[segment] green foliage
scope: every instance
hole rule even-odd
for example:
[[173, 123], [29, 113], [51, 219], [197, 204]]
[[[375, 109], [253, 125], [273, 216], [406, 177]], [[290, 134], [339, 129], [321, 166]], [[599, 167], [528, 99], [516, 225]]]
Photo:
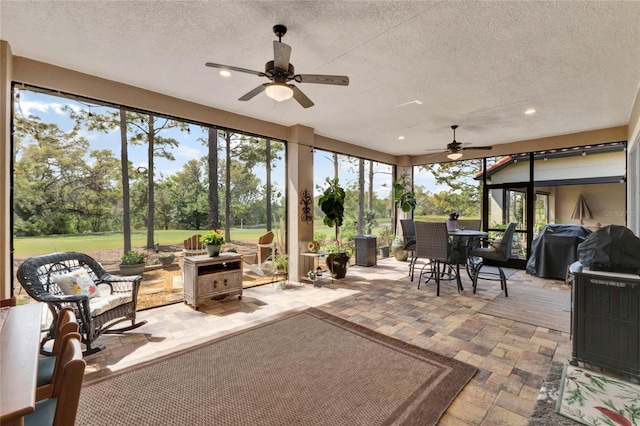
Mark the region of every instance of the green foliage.
[[339, 179], [331, 179], [327, 178], [325, 182], [329, 185], [325, 189], [322, 196], [319, 197], [318, 203], [322, 210], [325, 216], [322, 222], [329, 227], [335, 227], [335, 232], [336, 242], [338, 239], [339, 229], [343, 222], [344, 218], [344, 213], [345, 191], [339, 184]]
[[160, 253], [158, 257], [161, 258], [174, 258], [175, 256], [173, 252], [169, 252], [167, 253]]
[[131, 251], [126, 252], [121, 258], [120, 264], [125, 265], [132, 265], [141, 264], [145, 262], [145, 254], [141, 252]]
[[208, 245], [222, 245], [225, 243], [224, 238], [224, 236], [220, 234], [216, 231], [214, 230], [210, 230], [205, 234], [200, 237], [200, 240], [203, 244]]
[[386, 226], [385, 226], [381, 229], [380, 233], [381, 243], [384, 246], [390, 246], [392, 238], [391, 237], [391, 231], [390, 227]]
[[395, 206], [399, 208], [404, 212], [409, 212], [415, 209], [417, 204], [416, 195], [411, 186], [411, 182], [407, 174], [405, 172], [397, 181], [393, 183]]
[[288, 272], [288, 255], [285, 253], [281, 253], [277, 251], [268, 257], [271, 262], [270, 270], [272, 274], [281, 273], [286, 276]]

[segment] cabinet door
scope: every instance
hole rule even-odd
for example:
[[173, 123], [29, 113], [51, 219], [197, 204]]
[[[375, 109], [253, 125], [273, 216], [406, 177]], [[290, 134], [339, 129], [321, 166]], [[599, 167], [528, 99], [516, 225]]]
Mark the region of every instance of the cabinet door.
[[224, 287], [221, 280], [222, 274], [211, 274], [207, 275], [198, 277], [198, 296], [204, 296], [221, 292]]

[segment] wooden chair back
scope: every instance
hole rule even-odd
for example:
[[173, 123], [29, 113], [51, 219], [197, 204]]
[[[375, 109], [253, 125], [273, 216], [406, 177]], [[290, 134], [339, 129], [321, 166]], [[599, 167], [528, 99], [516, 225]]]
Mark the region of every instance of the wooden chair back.
[[185, 242], [184, 243], [184, 249], [187, 250], [205, 250], [204, 244], [200, 241], [201, 234], [196, 234], [183, 241]]
[[52, 384], [53, 389], [51, 398], [38, 402], [34, 412], [24, 417], [25, 426], [48, 424], [55, 426], [74, 426], [77, 412], [86, 363], [82, 357], [81, 338], [80, 333], [69, 333], [62, 338], [59, 355], [57, 356], [60, 360], [59, 367], [54, 372]]
[[58, 356], [64, 343], [62, 343], [64, 336], [73, 333], [78, 333], [79, 329], [79, 325], [77, 322], [76, 317], [72, 308], [67, 307], [60, 310], [58, 314], [58, 319], [55, 332], [53, 345], [50, 357], [41, 358], [38, 363], [38, 386], [36, 389], [36, 401], [40, 401], [52, 397], [53, 385], [53, 376], [60, 367], [62, 359]]

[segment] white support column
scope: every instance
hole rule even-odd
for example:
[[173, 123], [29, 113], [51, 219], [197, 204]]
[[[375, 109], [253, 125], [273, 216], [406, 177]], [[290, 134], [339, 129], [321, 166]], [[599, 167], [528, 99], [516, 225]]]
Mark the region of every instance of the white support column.
[[311, 209], [313, 209], [313, 156], [314, 134], [313, 129], [299, 125], [289, 127], [288, 147], [287, 151], [288, 203], [287, 211], [288, 219], [287, 248], [289, 256], [289, 280], [299, 282], [302, 275], [306, 274], [306, 271], [302, 271], [302, 263], [300, 259], [300, 253], [306, 251], [306, 244], [313, 239], [313, 221], [308, 222], [303, 220], [301, 198], [302, 194], [306, 191], [311, 194]]
[[5, 41], [0, 40], [0, 157], [0, 178], [3, 183], [0, 199], [0, 242], [0, 279], [2, 283], [0, 287], [0, 300], [10, 299], [13, 273], [11, 258], [11, 238], [12, 230], [10, 229], [11, 207], [10, 193], [11, 171], [11, 125], [12, 121], [11, 112], [11, 104], [12, 100], [11, 89], [13, 62], [10, 45]]

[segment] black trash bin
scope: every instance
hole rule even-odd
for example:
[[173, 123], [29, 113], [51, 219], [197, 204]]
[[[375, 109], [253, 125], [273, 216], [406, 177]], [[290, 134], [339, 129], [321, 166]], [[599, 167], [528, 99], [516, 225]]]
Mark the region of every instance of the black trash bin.
[[376, 236], [372, 235], [354, 236], [355, 241], [356, 265], [369, 267], [370, 266], [377, 266]]

